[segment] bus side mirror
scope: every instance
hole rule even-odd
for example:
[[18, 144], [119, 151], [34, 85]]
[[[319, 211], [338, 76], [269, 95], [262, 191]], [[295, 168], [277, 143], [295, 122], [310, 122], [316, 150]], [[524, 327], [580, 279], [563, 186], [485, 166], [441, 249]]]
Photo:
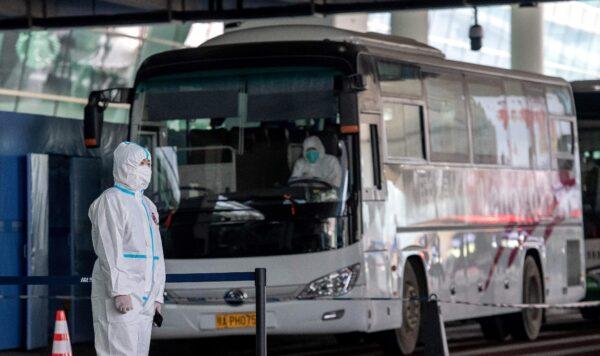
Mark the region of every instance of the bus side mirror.
[[131, 104], [133, 97], [133, 88], [113, 88], [104, 90], [91, 92], [88, 99], [88, 103], [85, 107], [84, 112], [84, 121], [83, 125], [84, 143], [86, 148], [95, 148], [99, 147], [101, 143], [101, 139], [103, 123], [103, 113], [109, 103]]
[[339, 96], [339, 103], [340, 125], [344, 126], [353, 125], [357, 125], [359, 121], [358, 94], [354, 92], [342, 92]]
[[84, 137], [84, 143], [86, 148], [96, 148], [100, 146], [102, 132], [103, 120], [103, 112], [105, 108], [104, 106], [100, 106], [99, 103], [91, 103], [89, 101], [84, 110], [84, 121], [83, 125]]
[[337, 78], [336, 87], [340, 91], [339, 98], [340, 125], [348, 127], [353, 127], [357, 125], [359, 120], [358, 92], [366, 90], [366, 85], [363, 77], [360, 73], [347, 76], [341, 76]]

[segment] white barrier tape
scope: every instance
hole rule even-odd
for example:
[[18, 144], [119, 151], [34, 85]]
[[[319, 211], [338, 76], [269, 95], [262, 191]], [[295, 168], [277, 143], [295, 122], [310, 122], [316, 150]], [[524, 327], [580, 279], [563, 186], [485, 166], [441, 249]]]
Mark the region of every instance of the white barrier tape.
[[[326, 300], [335, 301], [391, 301], [414, 302], [437, 300], [438, 303], [467, 305], [484, 307], [511, 308], [523, 309], [527, 308], [532, 309], [562, 309], [577, 308], [600, 307], [600, 301], [586, 301], [570, 303], [549, 304], [547, 303], [481, 303], [456, 300], [452, 301], [435, 298], [424, 298], [420, 299], [379, 297], [336, 297], [334, 298], [304, 299], [299, 301], [322, 301]], [[66, 295], [48, 296], [32, 296], [24, 295], [12, 296], [0, 295], [0, 300], [5, 299], [47, 299], [70, 300], [90, 300], [91, 296], [70, 296]]]
[[503, 308], [538, 309], [560, 309], [579, 308], [596, 307], [600, 307], [600, 301], [588, 301], [569, 303], [550, 304], [544, 303], [533, 303], [529, 304], [523, 303], [477, 303], [461, 301], [452, 301], [438, 300], [439, 303], [454, 304], [470, 305], [474, 306], [493, 307]]
[[437, 298], [424, 298], [420, 299], [408, 298], [387, 298], [383, 297], [379, 298], [370, 298], [366, 297], [358, 298], [347, 298], [342, 297], [338, 298], [310, 299], [313, 301], [325, 300], [346, 301], [354, 300], [369, 301], [391, 301], [416, 302], [436, 300], [438, 303], [467, 305], [485, 307], [508, 308], [514, 308], [523, 309], [527, 308], [532, 309], [562, 309], [577, 308], [600, 307], [600, 301], [586, 301], [570, 303], [549, 304], [547, 303], [533, 303], [529, 304], [525, 303], [481, 303], [455, 300], [455, 301], [444, 300]]

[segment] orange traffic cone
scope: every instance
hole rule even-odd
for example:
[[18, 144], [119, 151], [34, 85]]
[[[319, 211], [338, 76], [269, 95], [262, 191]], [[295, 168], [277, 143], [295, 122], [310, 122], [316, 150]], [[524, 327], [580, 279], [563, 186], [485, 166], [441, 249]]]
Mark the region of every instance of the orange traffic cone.
[[67, 322], [64, 310], [57, 310], [56, 314], [55, 323], [55, 329], [54, 333], [53, 342], [52, 352], [51, 356], [72, 356], [72, 352], [69, 335]]

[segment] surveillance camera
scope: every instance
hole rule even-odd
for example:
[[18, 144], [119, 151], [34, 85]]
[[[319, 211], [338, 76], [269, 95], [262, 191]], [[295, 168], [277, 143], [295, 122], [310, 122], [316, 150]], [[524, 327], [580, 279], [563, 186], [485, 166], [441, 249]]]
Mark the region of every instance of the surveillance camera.
[[471, 47], [471, 50], [476, 51], [480, 50], [482, 46], [483, 33], [483, 29], [481, 25], [476, 24], [472, 26], [471, 26], [469, 30], [469, 35]]

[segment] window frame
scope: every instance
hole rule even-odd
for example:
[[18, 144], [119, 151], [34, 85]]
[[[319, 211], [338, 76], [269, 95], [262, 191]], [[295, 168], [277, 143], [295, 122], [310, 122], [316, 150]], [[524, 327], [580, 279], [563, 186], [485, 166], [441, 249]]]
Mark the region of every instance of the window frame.
[[[423, 67], [417, 63], [396, 59], [379, 56], [374, 57], [374, 65], [376, 73], [377, 83], [382, 98], [388, 98], [392, 97], [397, 98], [422, 99], [426, 97], [425, 89], [425, 85], [423, 79]], [[381, 84], [382, 83], [380, 74], [379, 69], [379, 63], [386, 62], [402, 66], [403, 65], [418, 68], [420, 76], [419, 75], [419, 80], [421, 87], [421, 95], [399, 94], [401, 93], [384, 91]]]
[[528, 110], [529, 110], [529, 96], [528, 90], [539, 88], [541, 88], [542, 97], [544, 101], [545, 119], [545, 129], [547, 140], [546, 148], [548, 153], [549, 163], [546, 167], [540, 165], [538, 147], [538, 142], [539, 136], [534, 135], [535, 140], [534, 142], [535, 156], [534, 165], [528, 169], [539, 171], [545, 171], [552, 170], [553, 163], [551, 135], [550, 126], [551, 116], [548, 111], [546, 96], [546, 84], [540, 82], [536, 82], [528, 80], [518, 80], [521, 84], [522, 89], [525, 96]]
[[512, 165], [512, 138], [510, 128], [512, 118], [508, 117], [508, 142], [509, 148], [508, 163], [503, 164], [498, 162], [494, 163], [481, 163], [475, 162], [474, 134], [473, 130], [474, 118], [470, 103], [471, 92], [469, 88], [469, 83], [473, 82], [483, 84], [496, 83], [501, 90], [508, 116], [508, 107], [505, 84], [506, 78], [499, 76], [486, 75], [484, 74], [467, 72], [463, 72], [464, 92], [466, 99], [465, 103], [467, 111], [469, 125], [470, 157], [470, 161], [473, 166], [478, 167], [491, 168], [495, 167], [500, 168], [514, 168]]
[[[524, 80], [505, 77], [498, 77], [502, 80], [507, 104], [507, 108], [509, 117], [509, 122], [513, 120], [510, 114], [510, 110], [508, 102], [507, 86], [508, 82], [513, 82], [519, 85], [524, 99], [525, 99], [525, 107], [528, 108], [527, 97], [525, 93]], [[527, 167], [523, 166], [515, 166], [515, 161], [513, 155], [512, 149], [513, 135], [512, 129], [509, 129], [509, 134], [511, 141], [511, 162], [509, 168], [515, 170], [525, 170], [534, 171], [541, 170], [537, 166], [536, 160], [538, 156], [534, 156], [530, 166]], [[536, 149], [535, 142], [531, 142], [533, 148]]]
[[471, 117], [466, 99], [466, 94], [467, 92], [465, 76], [467, 72], [461, 69], [456, 69], [425, 65], [421, 67], [421, 73], [430, 73], [460, 77], [460, 82], [462, 90], [462, 97], [467, 123], [467, 143], [468, 147], [467, 152], [468, 157], [467, 161], [462, 162], [440, 161], [432, 160], [431, 137], [430, 133], [431, 123], [429, 115], [428, 99], [429, 95], [425, 81], [425, 76], [422, 77], [423, 89], [424, 111], [427, 151], [427, 161], [430, 165], [453, 166], [473, 166], [473, 154], [471, 128]]

